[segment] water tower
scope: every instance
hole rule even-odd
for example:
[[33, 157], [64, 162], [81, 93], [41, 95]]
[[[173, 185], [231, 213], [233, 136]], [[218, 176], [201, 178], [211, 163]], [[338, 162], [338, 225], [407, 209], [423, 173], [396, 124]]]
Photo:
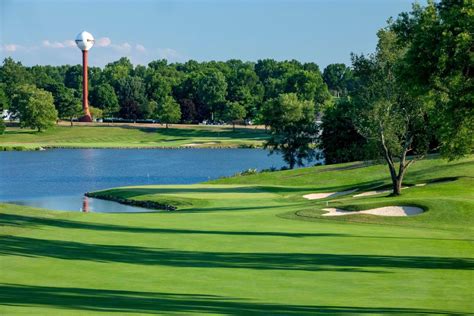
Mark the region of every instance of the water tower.
[[82, 51], [83, 63], [83, 106], [84, 116], [79, 119], [79, 121], [84, 122], [92, 122], [92, 118], [89, 110], [88, 101], [88, 50], [93, 47], [94, 41], [94, 37], [88, 32], [84, 31], [78, 34], [75, 41], [78, 47]]

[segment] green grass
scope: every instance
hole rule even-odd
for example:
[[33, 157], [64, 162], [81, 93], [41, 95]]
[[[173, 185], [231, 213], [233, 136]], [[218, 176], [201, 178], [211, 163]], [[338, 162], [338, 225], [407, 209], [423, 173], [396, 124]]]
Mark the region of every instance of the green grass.
[[31, 131], [33, 130], [8, 127], [4, 135], [0, 135], [0, 146], [22, 146], [27, 148], [48, 147], [87, 148], [170, 148], [186, 146], [195, 147], [248, 147], [261, 146], [266, 137], [265, 133], [262, 129], [238, 128], [234, 131], [231, 127], [211, 126], [182, 126], [174, 125], [168, 129], [160, 128], [139, 126], [135, 127], [131, 124], [127, 126], [76, 126], [72, 127], [66, 126], [58, 126], [43, 132]]
[[[193, 314], [330, 315], [353, 314], [430, 314], [461, 315], [473, 312], [474, 250], [473, 239], [474, 197], [474, 157], [448, 164], [435, 158], [414, 164], [406, 179], [408, 184], [434, 182], [426, 186], [406, 189], [401, 197], [382, 196], [359, 198], [346, 196], [319, 201], [307, 201], [300, 196], [310, 192], [324, 192], [355, 188], [362, 190], [383, 186], [389, 183], [385, 165], [364, 166], [358, 163], [310, 168], [225, 179], [194, 185], [127, 187], [102, 192], [130, 199], [176, 202], [179, 211], [142, 214], [89, 214], [47, 211], [4, 204], [0, 206], [0, 315], [17, 313], [59, 315], [90, 313], [148, 314], [155, 313], [188, 315]], [[427, 211], [415, 217], [397, 218], [356, 215], [333, 218], [320, 217], [326, 202], [341, 208], [364, 209], [382, 205], [419, 205]]]

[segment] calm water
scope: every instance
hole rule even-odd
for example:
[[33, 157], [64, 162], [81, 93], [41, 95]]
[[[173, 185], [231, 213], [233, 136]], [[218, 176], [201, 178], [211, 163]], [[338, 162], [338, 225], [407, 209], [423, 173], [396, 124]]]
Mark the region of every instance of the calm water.
[[155, 184], [191, 184], [230, 175], [249, 168], [263, 169], [273, 167], [279, 168], [285, 164], [279, 155], [268, 156], [266, 151], [258, 149], [129, 149], [125, 150], [111, 149], [56, 149], [54, 150], [23, 152], [0, 152], [0, 201], [51, 209], [79, 211], [83, 210], [99, 212], [142, 212], [146, 209], [127, 206], [112, 202], [89, 198], [85, 200], [82, 194], [92, 191], [121, 186]]

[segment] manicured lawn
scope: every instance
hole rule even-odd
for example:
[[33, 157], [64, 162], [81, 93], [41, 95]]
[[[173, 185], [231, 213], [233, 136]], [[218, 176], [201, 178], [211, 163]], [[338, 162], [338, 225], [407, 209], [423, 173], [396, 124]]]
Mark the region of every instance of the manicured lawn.
[[[361, 198], [346, 196], [318, 201], [307, 201], [300, 196], [310, 192], [328, 192], [357, 188], [362, 191], [388, 184], [387, 172], [382, 165], [363, 166], [357, 163], [317, 167], [234, 178], [187, 186], [155, 186], [120, 188], [104, 192], [127, 198], [171, 202], [178, 201], [179, 211], [137, 214], [89, 214], [47, 211], [3, 204], [0, 209], [0, 314], [20, 313], [35, 314], [128, 313], [201, 314], [206, 313], [235, 315], [250, 314], [310, 315], [317, 314], [446, 314], [467, 314], [473, 311], [474, 252], [473, 237], [474, 199], [474, 157], [449, 163], [434, 159], [416, 163], [407, 175], [407, 184], [429, 183], [425, 186], [406, 189], [401, 197], [380, 196]], [[327, 203], [343, 208], [364, 209], [382, 205], [418, 205], [428, 211], [415, 217], [387, 218], [364, 215], [330, 218], [320, 216]]]
[[232, 127], [210, 126], [184, 126], [174, 125], [167, 129], [160, 127], [152, 127], [144, 125], [108, 126], [104, 124], [96, 126], [87, 125], [70, 127], [66, 125], [57, 126], [49, 130], [40, 133], [28, 129], [8, 128], [5, 134], [0, 136], [0, 146], [50, 147], [65, 147], [82, 148], [86, 147], [103, 148], [109, 148], [116, 147], [120, 148], [175, 147], [187, 146], [192, 147], [228, 147], [251, 146], [261, 146], [266, 137], [265, 131], [261, 129], [249, 128], [237, 128], [234, 132]]

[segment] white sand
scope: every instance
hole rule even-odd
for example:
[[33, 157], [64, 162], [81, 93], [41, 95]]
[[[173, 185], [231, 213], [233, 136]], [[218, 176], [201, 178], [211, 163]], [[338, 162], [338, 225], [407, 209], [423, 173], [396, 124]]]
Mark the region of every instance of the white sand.
[[348, 211], [340, 209], [334, 208], [324, 208], [323, 210], [329, 213], [323, 214], [323, 216], [336, 216], [356, 214], [368, 214], [382, 216], [410, 216], [419, 214], [424, 213], [422, 209], [418, 207], [406, 206], [389, 206], [387, 207], [383, 207], [372, 209], [360, 211]]
[[315, 193], [311, 194], [303, 195], [303, 199], [304, 198], [311, 200], [322, 199], [330, 197], [334, 197], [346, 194], [349, 194], [354, 192], [358, 190], [357, 189], [353, 189], [353, 190], [342, 191], [338, 192], [331, 192], [319, 193]]
[[[388, 189], [390, 190], [379, 190], [369, 191], [354, 195], [353, 197], [362, 197], [375, 195], [380, 194], [391, 193], [392, 191], [392, 189]], [[402, 190], [407, 188], [409, 187], [402, 187]]]

